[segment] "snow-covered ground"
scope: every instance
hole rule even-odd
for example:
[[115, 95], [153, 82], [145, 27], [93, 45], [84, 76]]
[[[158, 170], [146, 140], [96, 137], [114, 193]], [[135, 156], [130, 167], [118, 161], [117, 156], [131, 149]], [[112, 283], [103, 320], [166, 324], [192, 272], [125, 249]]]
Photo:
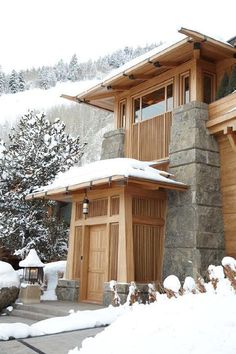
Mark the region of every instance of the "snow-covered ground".
[[0, 324], [0, 340], [6, 340], [10, 337], [23, 338], [30, 336], [38, 336], [85, 328], [90, 328], [103, 325], [111, 325], [93, 338], [88, 338], [83, 341], [81, 349], [75, 348], [70, 350], [69, 354], [89, 354], [93, 353], [100, 354], [117, 354], [121, 352], [132, 354], [139, 354], [143, 353], [152, 354], [236, 354], [236, 283], [236, 262], [233, 258], [225, 257], [222, 262], [225, 267], [229, 266], [232, 271], [230, 276], [225, 277], [222, 266], [209, 266], [208, 270], [211, 281], [200, 284], [206, 289], [205, 293], [200, 292], [199, 287], [192, 278], [187, 277], [182, 290], [182, 297], [179, 292], [180, 283], [177, 277], [173, 275], [169, 276], [164, 282], [164, 287], [175, 295], [171, 299], [165, 294], [156, 293], [156, 302], [145, 305], [135, 303], [132, 307], [127, 304], [117, 307], [108, 307], [100, 310], [71, 312], [68, 316], [53, 318], [38, 322], [30, 326], [18, 323], [8, 324]]

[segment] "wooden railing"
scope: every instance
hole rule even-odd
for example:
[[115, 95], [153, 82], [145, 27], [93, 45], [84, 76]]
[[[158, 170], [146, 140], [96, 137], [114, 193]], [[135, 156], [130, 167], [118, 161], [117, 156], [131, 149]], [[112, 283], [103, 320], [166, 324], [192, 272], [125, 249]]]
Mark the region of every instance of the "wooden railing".
[[236, 92], [215, 101], [210, 104], [209, 105], [209, 120], [212, 120], [225, 114], [229, 112], [233, 109], [236, 108]]
[[210, 134], [217, 134], [222, 133], [227, 134], [231, 130], [236, 131], [236, 92], [209, 104], [209, 114], [208, 121], [206, 125], [209, 130]]
[[133, 124], [132, 129], [132, 157], [141, 160], [155, 160], [170, 156], [169, 155], [169, 147], [171, 130], [172, 118], [172, 112], [168, 112], [161, 115], [157, 116], [153, 118], [139, 123]]

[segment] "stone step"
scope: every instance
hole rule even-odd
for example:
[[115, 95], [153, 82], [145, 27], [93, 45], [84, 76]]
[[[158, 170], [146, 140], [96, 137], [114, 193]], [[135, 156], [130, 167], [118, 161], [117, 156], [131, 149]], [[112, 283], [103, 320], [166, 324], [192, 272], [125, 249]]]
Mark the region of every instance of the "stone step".
[[42, 313], [25, 310], [18, 309], [14, 309], [12, 312], [12, 316], [23, 318], [31, 319], [32, 320], [39, 321], [51, 318], [52, 316], [48, 314], [49, 315], [45, 314]]
[[21, 310], [27, 312], [32, 312], [44, 315], [46, 315], [49, 317], [65, 316], [69, 314], [68, 312], [64, 311], [52, 306], [48, 307], [44, 307], [39, 305], [41, 304], [17, 304], [15, 307], [16, 310]]

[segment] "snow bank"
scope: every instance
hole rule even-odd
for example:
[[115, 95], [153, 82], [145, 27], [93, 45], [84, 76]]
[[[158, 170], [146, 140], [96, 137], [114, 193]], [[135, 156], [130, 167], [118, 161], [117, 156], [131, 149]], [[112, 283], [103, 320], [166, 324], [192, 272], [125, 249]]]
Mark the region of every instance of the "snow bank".
[[131, 309], [126, 307], [114, 307], [110, 306], [110, 307], [102, 309], [89, 311], [78, 311], [71, 314], [67, 316], [56, 317], [34, 323], [31, 326], [20, 323], [14, 323], [8, 324], [4, 323], [0, 324], [0, 340], [7, 340], [11, 337], [16, 338], [25, 338], [31, 336], [31, 337], [57, 333], [88, 328], [93, 328], [95, 327], [109, 325], [113, 322], [120, 316]]
[[18, 274], [9, 263], [1, 261], [0, 262], [0, 289], [3, 288], [7, 287], [7, 288], [15, 286], [15, 287], [19, 287], [20, 283], [20, 279]]
[[113, 354], [119, 354], [123, 352], [131, 354], [141, 354], [145, 353], [152, 354], [207, 354], [211, 353], [218, 354], [234, 354], [236, 351], [236, 295], [227, 297], [210, 294], [201, 294], [197, 295], [189, 294], [176, 298], [168, 299], [162, 296], [162, 301], [147, 305], [140, 305], [134, 306], [132, 312], [127, 312], [110, 326], [93, 338], [88, 338], [83, 341], [81, 350], [76, 349], [69, 351], [69, 353], [92, 354], [90, 353], [102, 354], [106, 353]]

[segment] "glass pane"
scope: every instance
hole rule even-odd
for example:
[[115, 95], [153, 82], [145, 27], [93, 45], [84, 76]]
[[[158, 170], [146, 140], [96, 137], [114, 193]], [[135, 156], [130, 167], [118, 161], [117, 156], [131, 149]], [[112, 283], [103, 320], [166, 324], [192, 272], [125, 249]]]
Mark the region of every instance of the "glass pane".
[[142, 97], [142, 120], [144, 120], [152, 118], [165, 112], [165, 87], [146, 95]]
[[134, 123], [137, 123], [139, 120], [141, 111], [140, 110], [140, 98], [136, 99], [134, 101]]
[[189, 81], [189, 76], [188, 76], [184, 78], [184, 103], [189, 103], [190, 99]]
[[213, 80], [212, 76], [208, 75], [205, 74], [203, 80], [203, 101], [208, 104], [212, 102], [212, 80]]
[[173, 84], [169, 85], [167, 87], [167, 111], [169, 111], [173, 110]]

